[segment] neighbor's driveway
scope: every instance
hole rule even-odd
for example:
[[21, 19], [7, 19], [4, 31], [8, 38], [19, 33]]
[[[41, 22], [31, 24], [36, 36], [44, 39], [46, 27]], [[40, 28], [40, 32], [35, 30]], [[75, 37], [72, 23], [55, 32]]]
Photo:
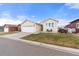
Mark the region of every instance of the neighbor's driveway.
[[19, 32], [17, 33], [4, 35], [1, 35], [0, 37], [10, 38], [14, 39], [18, 39], [24, 36], [32, 34], [33, 33], [27, 33], [23, 32]]
[[76, 55], [66, 52], [60, 51], [53, 49], [51, 49], [44, 47], [36, 45], [34, 45], [27, 43], [17, 40], [13, 40], [6, 38], [1, 38], [0, 36], [0, 56], [73, 56], [71, 55], [75, 56]]

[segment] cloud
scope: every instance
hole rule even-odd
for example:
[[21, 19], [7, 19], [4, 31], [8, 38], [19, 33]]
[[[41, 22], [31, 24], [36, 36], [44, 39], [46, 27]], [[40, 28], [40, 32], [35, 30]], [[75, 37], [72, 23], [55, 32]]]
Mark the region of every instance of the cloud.
[[16, 25], [21, 23], [23, 21], [18, 20], [8, 19], [4, 18], [0, 18], [0, 26], [3, 26], [5, 24], [16, 24]]
[[1, 6], [4, 4], [0, 3], [0, 7]]
[[15, 17], [12, 17], [11, 13], [8, 11], [3, 11], [0, 15], [0, 26], [3, 26], [5, 24], [18, 24], [22, 23], [22, 21], [26, 19], [26, 16], [22, 15], [18, 15], [14, 18]]
[[32, 16], [32, 18], [36, 18], [36, 16]]
[[12, 18], [11, 13], [8, 11], [5, 11], [1, 12], [1, 16], [0, 14], [1, 18]]
[[75, 9], [79, 9], [79, 3], [66, 3], [65, 6], [67, 6], [72, 9], [72, 8]]
[[19, 15], [16, 17], [20, 20], [21, 20], [28, 18], [24, 15]]
[[61, 27], [65, 26], [66, 25], [70, 23], [68, 22], [71, 22], [66, 19], [55, 19], [59, 21], [59, 22], [58, 26]]

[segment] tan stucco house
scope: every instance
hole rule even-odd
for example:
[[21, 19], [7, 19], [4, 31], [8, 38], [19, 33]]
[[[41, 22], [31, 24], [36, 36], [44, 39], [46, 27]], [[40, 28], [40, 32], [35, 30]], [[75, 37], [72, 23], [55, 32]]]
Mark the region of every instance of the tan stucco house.
[[21, 25], [21, 31], [24, 32], [33, 32], [31, 33], [38, 32], [48, 32], [57, 33], [58, 31], [58, 21], [54, 19], [50, 18], [44, 20], [43, 21], [38, 24], [39, 23], [35, 23], [29, 20], [25, 20]]

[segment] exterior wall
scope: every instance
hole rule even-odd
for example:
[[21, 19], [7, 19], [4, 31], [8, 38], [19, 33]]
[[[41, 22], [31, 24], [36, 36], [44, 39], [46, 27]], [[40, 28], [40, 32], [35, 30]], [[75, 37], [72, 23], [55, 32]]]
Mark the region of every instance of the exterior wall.
[[18, 31], [21, 31], [21, 25], [19, 23], [18, 27]]
[[79, 33], [79, 28], [76, 27], [76, 24], [79, 23], [79, 21], [76, 21], [71, 23], [67, 26], [69, 33], [76, 32], [74, 33]]
[[9, 32], [9, 28], [5, 27], [4, 28], [4, 32]]
[[37, 24], [35, 25], [36, 29], [36, 32], [41, 32], [42, 30], [41, 31], [42, 27], [42, 26]]
[[21, 32], [23, 29], [23, 27], [34, 27], [35, 28], [35, 32], [39, 32], [41, 28], [41, 26], [37, 24], [30, 21], [26, 21], [22, 24], [21, 25]]
[[76, 33], [79, 33], [79, 29], [76, 29]]
[[4, 32], [4, 27], [0, 27], [0, 32]]
[[[58, 31], [58, 25], [57, 24], [59, 23], [53, 20], [50, 20], [50, 19], [42, 23], [43, 27], [43, 32], [47, 32], [47, 29], [52, 29], [53, 34], [54, 33], [57, 33]], [[49, 23], [54, 23], [53, 27], [48, 27], [46, 24]]]
[[76, 31], [76, 29], [74, 28], [68, 28], [68, 32], [71, 33], [75, 33]]
[[31, 26], [35, 26], [35, 24], [34, 23], [29, 21], [25, 21], [21, 26], [22, 27], [24, 27], [29, 26], [27, 27]]
[[13, 32], [18, 31], [18, 27], [6, 27], [5, 25], [4, 30], [4, 32]]
[[18, 31], [18, 27], [8, 27], [10, 33], [11, 32]]

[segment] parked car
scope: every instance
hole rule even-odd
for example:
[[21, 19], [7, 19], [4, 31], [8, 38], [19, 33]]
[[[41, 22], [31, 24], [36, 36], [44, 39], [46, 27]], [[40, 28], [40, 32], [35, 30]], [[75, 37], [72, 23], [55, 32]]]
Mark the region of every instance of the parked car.
[[60, 33], [66, 33], [69, 32], [65, 29], [61, 29], [61, 28], [57, 31]]

